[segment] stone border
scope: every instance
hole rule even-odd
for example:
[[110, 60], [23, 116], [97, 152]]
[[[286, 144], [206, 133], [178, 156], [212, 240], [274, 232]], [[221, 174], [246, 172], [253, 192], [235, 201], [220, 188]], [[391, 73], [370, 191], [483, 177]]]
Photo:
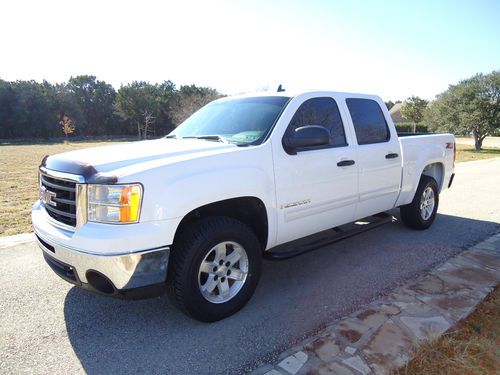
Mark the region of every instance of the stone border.
[[377, 300], [348, 316], [338, 320], [313, 337], [303, 341], [280, 355], [277, 363], [265, 365], [251, 373], [255, 375], [335, 374], [350, 375], [387, 374], [407, 363], [420, 344], [438, 337], [459, 321], [467, 317], [500, 281], [500, 233], [495, 235], [452, 258], [439, 267], [395, 290], [385, 297]]

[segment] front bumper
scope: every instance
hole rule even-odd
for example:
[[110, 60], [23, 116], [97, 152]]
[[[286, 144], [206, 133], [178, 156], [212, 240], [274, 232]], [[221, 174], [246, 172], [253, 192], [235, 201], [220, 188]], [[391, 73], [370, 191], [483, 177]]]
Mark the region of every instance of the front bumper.
[[162, 294], [165, 289], [165, 283], [167, 275], [168, 260], [170, 253], [170, 247], [155, 249], [129, 254], [106, 256], [84, 253], [58, 245], [49, 243], [37, 234], [36, 236], [38, 244], [42, 250], [46, 262], [58, 276], [69, 282], [82, 288], [103, 294], [119, 297], [138, 298], [144, 298], [156, 296]]
[[[161, 229], [169, 223], [158, 224], [136, 224], [129, 226], [97, 225], [88, 224], [75, 232], [68, 231], [53, 225], [49, 217], [40, 204], [36, 203], [33, 207], [32, 214], [32, 221], [38, 244], [42, 250], [46, 261], [53, 271], [65, 280], [75, 285], [103, 294], [120, 297], [141, 298], [157, 295], [164, 291], [170, 252], [170, 246], [162, 245], [158, 237], [162, 233]], [[88, 246], [92, 244], [97, 246]]]
[[77, 251], [58, 245], [49, 243], [36, 234], [38, 244], [42, 250], [47, 263], [56, 274], [67, 281], [82, 288], [103, 294], [119, 297], [138, 298], [144, 298], [156, 296], [162, 294], [165, 289], [165, 285], [170, 249], [168, 247], [129, 254], [109, 256], [101, 256]]

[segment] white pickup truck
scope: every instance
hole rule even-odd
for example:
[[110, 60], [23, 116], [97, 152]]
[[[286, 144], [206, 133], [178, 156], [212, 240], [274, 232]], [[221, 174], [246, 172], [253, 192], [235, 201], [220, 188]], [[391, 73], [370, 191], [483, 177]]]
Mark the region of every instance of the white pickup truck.
[[45, 157], [40, 167], [40, 199], [32, 207], [33, 227], [47, 263], [63, 279], [89, 290], [109, 295], [137, 298], [156, 295], [170, 288], [181, 308], [193, 318], [204, 321], [216, 321], [237, 312], [250, 298], [258, 283], [263, 255], [272, 253], [278, 248], [293, 247], [298, 238], [303, 245], [305, 237], [400, 206], [402, 222], [415, 229], [427, 229], [434, 221], [438, 205], [438, 195], [452, 184], [455, 153], [454, 137], [450, 134], [405, 136], [400, 138], [383, 101], [376, 96], [325, 91], [311, 91], [291, 95], [280, 93], [222, 98], [211, 103], [195, 113], [165, 138], [76, 151]]

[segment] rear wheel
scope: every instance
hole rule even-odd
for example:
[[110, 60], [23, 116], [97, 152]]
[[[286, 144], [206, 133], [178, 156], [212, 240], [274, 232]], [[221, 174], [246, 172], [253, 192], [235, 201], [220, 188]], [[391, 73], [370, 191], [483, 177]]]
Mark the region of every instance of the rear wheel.
[[412, 228], [421, 230], [429, 228], [432, 224], [436, 216], [439, 202], [438, 186], [435, 180], [431, 177], [422, 175], [414, 198], [410, 204], [400, 207], [401, 219], [405, 225]]
[[209, 322], [220, 320], [237, 312], [248, 302], [256, 288], [260, 274], [261, 264], [261, 255], [260, 244], [251, 229], [244, 224], [232, 218], [220, 217], [209, 217], [198, 221], [186, 228], [174, 245], [169, 271], [173, 277], [173, 283], [175, 294], [175, 298], [183, 311], [197, 320]]

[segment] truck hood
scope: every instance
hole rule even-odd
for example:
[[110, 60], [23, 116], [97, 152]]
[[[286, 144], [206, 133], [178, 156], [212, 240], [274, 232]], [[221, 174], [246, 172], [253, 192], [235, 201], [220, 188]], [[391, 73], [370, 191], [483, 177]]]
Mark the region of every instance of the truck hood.
[[84, 176], [86, 182], [95, 183], [113, 183], [117, 181], [117, 177], [114, 171], [135, 165], [162, 159], [184, 160], [216, 154], [238, 149], [236, 145], [207, 140], [189, 139], [164, 139], [123, 143], [115, 145], [83, 149], [45, 157], [40, 167], [55, 171]]

